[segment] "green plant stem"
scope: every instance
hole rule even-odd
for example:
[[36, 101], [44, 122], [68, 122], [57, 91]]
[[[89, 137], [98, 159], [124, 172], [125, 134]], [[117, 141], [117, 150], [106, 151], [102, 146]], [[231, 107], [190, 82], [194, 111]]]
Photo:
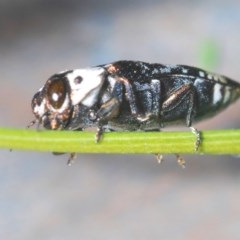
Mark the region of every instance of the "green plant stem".
[[0, 148], [41, 151], [60, 152], [96, 153], [164, 153], [186, 153], [225, 154], [240, 154], [240, 129], [230, 130], [214, 130], [201, 132], [201, 136], [202, 142], [197, 152], [195, 151], [194, 146], [196, 138], [190, 131], [184, 132], [114, 132], [104, 133], [104, 137], [99, 143], [95, 143], [95, 132], [63, 131], [29, 130], [0, 128]]

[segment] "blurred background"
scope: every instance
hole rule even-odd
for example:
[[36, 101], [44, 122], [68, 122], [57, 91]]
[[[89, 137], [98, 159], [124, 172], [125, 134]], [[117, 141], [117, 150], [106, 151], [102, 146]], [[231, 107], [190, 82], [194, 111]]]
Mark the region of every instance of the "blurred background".
[[[232, 156], [184, 156], [187, 166], [184, 171], [176, 164], [174, 156], [166, 156], [162, 165], [157, 164], [153, 155], [100, 155], [80, 154], [72, 167], [66, 166], [68, 155], [54, 156], [50, 153], [28, 152], [2, 149], [0, 160], [0, 239], [105, 239], [240, 239], [240, 159]], [[192, 1], [123, 0], [119, 1], [105, 0], [90, 0], [86, 1], [68, 0], [0, 0], [0, 90], [0, 121], [1, 127], [9, 127], [24, 128], [33, 118], [30, 105], [33, 94], [42, 86], [50, 75], [61, 70], [97, 65], [122, 59], [147, 61], [152, 62], [193, 65], [225, 75], [240, 81], [240, 46], [240, 2], [236, 0], [196, 0]], [[218, 116], [195, 125], [198, 129], [230, 128], [240, 127], [239, 101]]]

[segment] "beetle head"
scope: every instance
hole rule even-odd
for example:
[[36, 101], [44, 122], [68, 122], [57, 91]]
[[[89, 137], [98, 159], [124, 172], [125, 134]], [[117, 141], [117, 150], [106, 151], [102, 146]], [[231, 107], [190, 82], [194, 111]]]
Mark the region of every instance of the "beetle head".
[[54, 75], [48, 79], [46, 83], [34, 96], [32, 100], [32, 109], [37, 119], [45, 128], [52, 129], [64, 129], [73, 119], [76, 115], [76, 112], [74, 110], [76, 105], [83, 106], [89, 108], [95, 104], [98, 98], [98, 94], [101, 89], [104, 79], [105, 74], [105, 70], [99, 66], [95, 68], [83, 69], [79, 69], [68, 71], [63, 72]]

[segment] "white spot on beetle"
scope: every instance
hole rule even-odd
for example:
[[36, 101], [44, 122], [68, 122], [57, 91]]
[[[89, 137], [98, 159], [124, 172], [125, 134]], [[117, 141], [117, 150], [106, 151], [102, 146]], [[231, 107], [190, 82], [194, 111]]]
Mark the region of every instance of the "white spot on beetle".
[[224, 105], [226, 103], [230, 100], [231, 96], [231, 88], [229, 87], [225, 87], [224, 95], [223, 100]]
[[164, 65], [164, 67], [162, 67], [159, 69], [162, 74], [167, 73], [171, 73], [171, 71], [178, 68], [180, 66], [176, 65], [166, 64], [168, 65]]
[[221, 83], [227, 84], [227, 79], [225, 77], [221, 76], [219, 76], [218, 79]]
[[218, 103], [222, 98], [222, 92], [221, 94], [222, 85], [217, 83], [214, 85], [213, 94], [213, 103], [214, 105]]
[[211, 80], [213, 79], [213, 76], [210, 74], [208, 74], [207, 77], [210, 81]]
[[156, 79], [152, 79], [151, 82], [153, 84], [160, 84], [160, 80]]
[[203, 71], [199, 71], [199, 76], [203, 78], [205, 77], [205, 73]]
[[188, 69], [184, 68], [182, 68], [182, 72], [183, 74], [187, 74], [188, 73]]

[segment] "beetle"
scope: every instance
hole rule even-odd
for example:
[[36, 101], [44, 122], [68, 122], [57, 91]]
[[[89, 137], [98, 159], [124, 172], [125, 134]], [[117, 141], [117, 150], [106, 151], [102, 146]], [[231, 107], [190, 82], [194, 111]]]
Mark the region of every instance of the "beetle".
[[45, 128], [55, 130], [83, 130], [89, 127], [97, 127], [96, 138], [97, 143], [106, 129], [115, 131], [160, 130], [166, 124], [185, 123], [192, 131], [196, 136], [195, 148], [198, 149], [201, 141], [199, 131], [192, 126], [192, 122], [214, 116], [220, 111], [224, 109], [231, 103], [238, 99], [240, 95], [240, 84], [230, 78], [220, 75], [208, 72], [198, 68], [182, 65], [166, 65], [155, 63], [149, 63], [138, 61], [126, 61], [124, 60], [98, 66], [64, 71], [53, 75], [49, 78], [45, 84], [33, 97], [31, 106], [36, 119], [32, 123], [37, 122]]

